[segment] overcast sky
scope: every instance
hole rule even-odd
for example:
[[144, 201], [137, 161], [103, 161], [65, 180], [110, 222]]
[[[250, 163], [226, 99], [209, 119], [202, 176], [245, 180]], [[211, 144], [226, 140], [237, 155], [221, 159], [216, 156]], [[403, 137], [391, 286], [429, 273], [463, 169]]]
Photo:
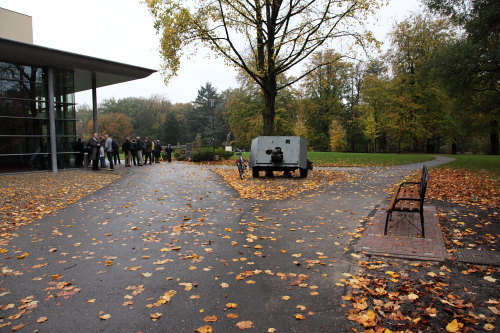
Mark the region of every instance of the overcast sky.
[[[77, 53], [157, 70], [161, 62], [158, 49], [159, 39], [153, 26], [154, 21], [144, 4], [139, 0], [91, 0], [79, 1], [57, 0], [0, 0], [0, 7], [32, 16], [33, 24], [34, 44], [70, 52]], [[221, 59], [209, 59], [202, 56], [195, 59], [183, 61], [178, 76], [165, 85], [160, 74], [156, 73], [145, 79], [101, 88], [97, 91], [98, 103], [105, 99], [131, 97], [149, 97], [153, 95], [161, 95], [173, 102], [191, 102], [196, 98], [198, 89], [207, 82], [211, 82], [213, 86], [220, 91], [237, 86], [234, 68], [225, 65]], [[388, 6], [384, 7], [371, 25], [377, 39], [384, 41], [394, 24], [421, 10], [421, 6], [418, 0], [390, 0]], [[76, 102], [91, 104], [91, 92], [76, 93]]]

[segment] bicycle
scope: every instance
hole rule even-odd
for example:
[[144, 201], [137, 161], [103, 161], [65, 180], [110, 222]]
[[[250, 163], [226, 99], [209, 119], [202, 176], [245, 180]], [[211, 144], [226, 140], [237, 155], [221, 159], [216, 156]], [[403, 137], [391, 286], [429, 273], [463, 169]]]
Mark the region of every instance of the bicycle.
[[245, 171], [247, 167], [247, 161], [243, 158], [242, 154], [244, 151], [245, 150], [240, 150], [236, 148], [235, 151], [236, 155], [239, 155], [239, 157], [236, 162], [239, 174], [240, 179], [243, 180], [243, 178]]

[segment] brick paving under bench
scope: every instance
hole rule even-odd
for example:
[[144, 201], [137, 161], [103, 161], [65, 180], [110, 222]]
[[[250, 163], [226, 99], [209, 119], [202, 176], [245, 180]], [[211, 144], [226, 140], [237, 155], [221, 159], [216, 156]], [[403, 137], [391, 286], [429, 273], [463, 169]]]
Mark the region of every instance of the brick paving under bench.
[[[424, 223], [426, 238], [421, 238], [420, 234], [420, 230], [411, 225], [408, 221], [402, 221], [398, 224], [398, 219], [397, 212], [393, 213], [393, 221], [389, 221], [388, 234], [384, 236], [384, 229], [386, 214], [385, 210], [378, 211], [371, 222], [369, 222], [361, 238], [355, 246], [355, 251], [373, 255], [387, 256], [405, 258], [419, 260], [427, 260], [442, 261], [447, 258], [447, 253], [439, 223], [437, 216], [436, 208], [432, 206], [424, 206]], [[414, 225], [420, 227], [420, 223], [419, 214], [417, 213], [411, 218]]]

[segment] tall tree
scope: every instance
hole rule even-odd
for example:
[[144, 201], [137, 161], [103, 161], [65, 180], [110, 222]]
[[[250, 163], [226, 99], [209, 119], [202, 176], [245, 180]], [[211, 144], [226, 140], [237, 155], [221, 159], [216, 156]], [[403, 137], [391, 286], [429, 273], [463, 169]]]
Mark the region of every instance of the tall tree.
[[203, 140], [203, 144], [207, 146], [219, 146], [226, 138], [229, 130], [222, 115], [223, 111], [223, 102], [222, 97], [212, 85], [208, 82], [198, 90], [198, 94], [196, 98], [193, 102], [194, 108], [189, 111], [186, 116], [192, 139], [196, 138], [196, 135], [200, 134]]
[[445, 48], [433, 59], [434, 69], [442, 78], [449, 91], [458, 99], [467, 100], [463, 105], [475, 105], [470, 111], [477, 115], [476, 119], [483, 118], [487, 120], [489, 129], [490, 154], [499, 154], [500, 88], [499, 80], [500, 74], [500, 2], [496, 0], [424, 0], [430, 9], [452, 19], [465, 30], [464, 34]]
[[[275, 128], [276, 110], [275, 106], [277, 93], [326, 63], [319, 63], [316, 68], [312, 68], [300, 74], [293, 80], [280, 84], [278, 78], [322, 48], [340, 47], [344, 50], [354, 50], [356, 45], [364, 46], [373, 40], [363, 27], [363, 22], [379, 5], [380, 0], [296, 0], [290, 1], [272, 0], [146, 0], [149, 10], [156, 19], [155, 26], [161, 35], [161, 53], [165, 62], [163, 68], [167, 80], [178, 72], [182, 53], [192, 49], [187, 45], [205, 45], [217, 54], [223, 56], [228, 62], [241, 69], [258, 84], [263, 94], [265, 106], [262, 110], [263, 130], [264, 135], [273, 135]], [[351, 51], [344, 51], [341, 56], [352, 56]]]

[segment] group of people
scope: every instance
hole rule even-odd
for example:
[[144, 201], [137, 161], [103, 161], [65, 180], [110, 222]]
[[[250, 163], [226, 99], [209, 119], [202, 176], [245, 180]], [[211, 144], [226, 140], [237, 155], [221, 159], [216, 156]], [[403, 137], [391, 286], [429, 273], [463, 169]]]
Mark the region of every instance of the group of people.
[[[96, 171], [105, 167], [108, 171], [113, 171], [116, 164], [121, 164], [119, 146], [117, 142], [112, 138], [110, 134], [106, 134], [100, 137], [95, 132], [88, 142], [86, 149], [88, 153], [88, 157], [92, 164], [92, 170]], [[141, 166], [154, 163], [160, 163], [162, 147], [159, 140], [152, 140], [147, 136], [144, 141], [138, 136], [133, 139], [127, 137], [121, 148], [125, 156], [125, 167], [131, 167], [132, 163], [137, 166]], [[172, 148], [169, 144], [166, 148], [167, 161], [171, 163]], [[108, 161], [108, 167], [106, 164], [106, 158]]]

